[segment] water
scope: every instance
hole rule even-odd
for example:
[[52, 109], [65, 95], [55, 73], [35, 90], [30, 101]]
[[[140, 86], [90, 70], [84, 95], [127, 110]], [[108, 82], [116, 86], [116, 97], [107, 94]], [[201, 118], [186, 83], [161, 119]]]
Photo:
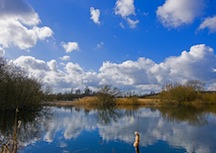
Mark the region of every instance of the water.
[[[216, 127], [216, 109], [212, 107], [207, 108], [177, 107], [155, 109], [147, 108], [140, 108], [136, 110], [113, 109], [91, 110], [86, 111], [81, 109], [69, 108], [63, 108], [51, 107], [45, 110], [47, 111], [46, 115], [41, 115], [35, 116], [30, 120], [23, 121], [21, 128], [18, 132], [19, 153], [101, 153], [134, 153], [138, 152], [133, 146], [135, 137], [134, 132], [137, 131], [140, 133], [140, 138], [139, 153], [214, 153], [216, 149], [216, 135], [215, 131]], [[9, 133], [11, 133], [4, 129], [10, 129], [8, 124], [1, 119], [1, 127], [1, 135], [0, 140], [4, 141], [9, 138]]]

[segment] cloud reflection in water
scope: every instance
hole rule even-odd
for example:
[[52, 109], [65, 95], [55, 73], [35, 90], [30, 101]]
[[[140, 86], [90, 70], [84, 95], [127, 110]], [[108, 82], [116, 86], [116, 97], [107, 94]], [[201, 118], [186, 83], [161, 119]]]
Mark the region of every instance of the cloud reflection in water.
[[[115, 114], [114, 119], [111, 118], [105, 125], [97, 110], [86, 111], [82, 110], [77, 110], [74, 108], [67, 109], [61, 108], [52, 108], [53, 113], [52, 117], [46, 120], [42, 119], [40, 123], [41, 123], [41, 128], [37, 130], [41, 130], [41, 136], [42, 136], [41, 140], [36, 140], [35, 145], [39, 145], [38, 142], [43, 141], [51, 144], [55, 141], [59, 141], [59, 147], [62, 148], [68, 147], [68, 143], [72, 138], [75, 142], [81, 136], [83, 132], [87, 132], [98, 131], [99, 136], [101, 140], [98, 140], [99, 143], [108, 142], [112, 141], [116, 142], [120, 141], [132, 146], [134, 139], [134, 131], [138, 131], [141, 136], [140, 143], [140, 147], [148, 148], [149, 146], [153, 146], [159, 142], [163, 141], [174, 148], [181, 148], [185, 149], [189, 153], [204, 153], [213, 153], [216, 148], [214, 142], [216, 142], [216, 135], [214, 134], [214, 130], [216, 127], [216, 116], [212, 114], [204, 113], [202, 119], [206, 120], [203, 125], [190, 124], [190, 122], [186, 120], [180, 121], [170, 120], [167, 118], [165, 118], [159, 110], [155, 109], [144, 108], [129, 112], [125, 110], [114, 110]], [[109, 114], [110, 118], [113, 116]], [[118, 117], [116, 120], [116, 115]]]

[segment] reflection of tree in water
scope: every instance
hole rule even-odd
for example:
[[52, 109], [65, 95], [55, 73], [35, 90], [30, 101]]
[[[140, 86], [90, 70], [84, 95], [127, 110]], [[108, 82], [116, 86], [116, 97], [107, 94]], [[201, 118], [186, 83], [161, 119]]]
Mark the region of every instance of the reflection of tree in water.
[[134, 118], [137, 114], [138, 109], [135, 109], [131, 110], [124, 110], [124, 115], [129, 116], [133, 116]]
[[187, 122], [190, 124], [194, 125], [199, 126], [206, 124], [207, 124], [207, 120], [205, 118], [205, 111], [204, 113], [203, 109], [199, 109], [195, 107], [191, 106], [179, 106], [177, 107], [164, 107], [158, 108], [160, 111], [163, 117], [169, 120], [169, 121], [178, 122], [186, 121]]
[[121, 116], [121, 115], [120, 111], [119, 111], [113, 107], [102, 107], [104, 108], [100, 108], [97, 110], [98, 118], [99, 122], [106, 125], [107, 124], [108, 124], [112, 121], [113, 121], [117, 122], [118, 120]]
[[[41, 129], [40, 124], [45, 118], [51, 117], [51, 115], [52, 114], [48, 113], [47, 109], [43, 109], [42, 111], [35, 111], [37, 112], [31, 111], [32, 112], [21, 110], [23, 111], [19, 111], [18, 116], [18, 120], [21, 120], [21, 127], [17, 132], [17, 139], [19, 144], [22, 145], [25, 143], [29, 143], [32, 140], [40, 138], [40, 132], [42, 132], [38, 129]], [[13, 135], [14, 121], [14, 112], [2, 111], [0, 113], [0, 136], [1, 134], [0, 141], [0, 146], [7, 141], [10, 140]]]

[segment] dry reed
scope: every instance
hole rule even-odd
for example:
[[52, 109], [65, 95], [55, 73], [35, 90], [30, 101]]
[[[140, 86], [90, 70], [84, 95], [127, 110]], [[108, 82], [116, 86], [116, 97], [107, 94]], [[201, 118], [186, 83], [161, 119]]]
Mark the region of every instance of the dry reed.
[[18, 111], [19, 113], [18, 107], [15, 112], [15, 118], [14, 127], [13, 138], [8, 140], [7, 142], [2, 145], [1, 153], [17, 153], [18, 142], [17, 139], [17, 132], [21, 125], [21, 121], [19, 120], [18, 122]]

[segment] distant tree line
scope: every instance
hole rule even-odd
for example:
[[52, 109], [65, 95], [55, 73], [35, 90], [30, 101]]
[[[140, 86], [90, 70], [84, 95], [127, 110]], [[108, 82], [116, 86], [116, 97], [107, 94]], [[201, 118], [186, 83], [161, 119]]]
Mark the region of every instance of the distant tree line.
[[[120, 91], [119, 89], [115, 87], [111, 87], [110, 85], [106, 85], [98, 87], [98, 90], [94, 90], [94, 91], [89, 88], [90, 87], [85, 87], [85, 89], [81, 90], [82, 89], [77, 89], [75, 90], [71, 89], [71, 91], [63, 93], [48, 94], [47, 97], [47, 99], [51, 101], [55, 101], [62, 100], [69, 101], [80, 98], [92, 96], [97, 96], [100, 100], [105, 101], [105, 100], [108, 101], [113, 100], [114, 97], [118, 97], [121, 96]], [[105, 99], [103, 98], [106, 97]]]
[[82, 90], [80, 89], [75, 89], [77, 90], [70, 89], [72, 90], [67, 92], [61, 93], [62, 92], [57, 93], [47, 94], [46, 97], [47, 101], [57, 101], [61, 100], [65, 101], [69, 101], [80, 98], [88, 96], [92, 96], [96, 95], [96, 92], [92, 90], [88, 87], [84, 87], [86, 88]]
[[17, 107], [20, 109], [38, 109], [41, 105], [41, 103], [44, 97], [44, 93], [42, 85], [40, 81], [34, 78], [30, 78], [27, 73], [20, 68], [12, 64], [9, 64], [4, 58], [0, 58], [0, 109], [3, 110], [13, 110]]

